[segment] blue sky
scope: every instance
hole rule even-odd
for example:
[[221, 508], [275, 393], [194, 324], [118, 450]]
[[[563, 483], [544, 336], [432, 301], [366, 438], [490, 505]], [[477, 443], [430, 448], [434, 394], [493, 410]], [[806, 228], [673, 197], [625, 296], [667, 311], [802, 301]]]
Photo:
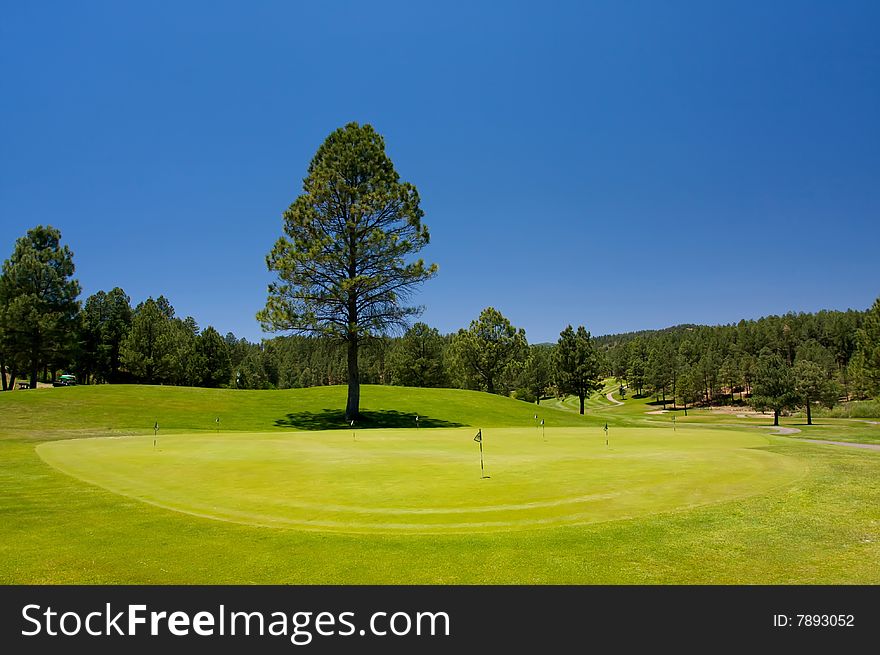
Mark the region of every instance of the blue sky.
[[465, 326], [488, 304], [498, 308], [534, 342], [555, 340], [565, 324], [583, 324], [595, 334], [695, 323], [722, 323], [774, 313], [867, 307], [880, 293], [880, 3], [872, 2], [368, 2], [3, 3], [0, 29], [0, 260], [9, 256], [16, 238], [38, 223], [56, 225], [73, 251], [84, 295], [121, 285], [135, 302], [164, 293], [180, 314], [253, 340], [262, 336], [253, 314], [265, 303], [265, 255], [281, 232], [281, 214], [301, 191], [301, 179], [317, 147], [332, 130], [352, 120], [376, 126], [401, 177], [418, 186], [433, 242], [422, 253], [441, 273], [416, 295], [425, 321], [446, 333]]

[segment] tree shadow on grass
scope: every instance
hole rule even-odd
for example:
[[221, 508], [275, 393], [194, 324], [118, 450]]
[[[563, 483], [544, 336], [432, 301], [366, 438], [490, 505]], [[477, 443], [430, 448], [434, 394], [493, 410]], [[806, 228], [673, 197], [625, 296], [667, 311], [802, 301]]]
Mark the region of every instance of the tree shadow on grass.
[[[355, 420], [355, 428], [367, 429], [372, 428], [443, 428], [464, 427], [465, 424], [419, 415], [418, 426], [415, 419], [416, 414], [401, 412], [394, 410], [379, 410], [377, 411], [362, 411], [359, 419]], [[345, 418], [344, 411], [338, 410], [325, 409], [318, 411], [306, 411], [289, 413], [283, 418], [276, 419], [274, 423], [276, 427], [286, 427], [304, 430], [327, 430], [351, 427], [349, 423]]]

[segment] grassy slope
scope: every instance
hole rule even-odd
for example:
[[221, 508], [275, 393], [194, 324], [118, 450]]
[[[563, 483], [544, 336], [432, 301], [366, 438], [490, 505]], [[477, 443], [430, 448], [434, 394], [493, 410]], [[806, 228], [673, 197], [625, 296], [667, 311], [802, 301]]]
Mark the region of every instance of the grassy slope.
[[[219, 416], [221, 429], [236, 431], [265, 431], [299, 429], [331, 429], [347, 426], [339, 409], [345, 405], [346, 387], [340, 386], [274, 391], [253, 391], [131, 385], [104, 385], [50, 389], [0, 394], [0, 437], [57, 438], [60, 432], [69, 431], [71, 436], [120, 433], [148, 434], [157, 420], [162, 432], [214, 430]], [[361, 408], [365, 418], [357, 427], [413, 427], [418, 413], [421, 427], [494, 426], [514, 426], [533, 425], [535, 413], [540, 413], [548, 426], [580, 426], [598, 423], [598, 419], [578, 416], [569, 412], [541, 407], [508, 398], [471, 391], [447, 389], [426, 389], [365, 385], [362, 389]]]
[[[413, 535], [348, 535], [259, 528], [197, 518], [134, 501], [64, 475], [44, 463], [35, 452], [33, 439], [49, 440], [104, 431], [149, 432], [156, 413], [163, 412], [163, 427], [179, 421], [181, 428], [200, 429], [218, 411], [219, 391], [138, 388], [104, 388], [103, 400], [86, 389], [65, 389], [0, 395], [0, 563], [0, 583], [724, 583], [880, 583], [880, 453], [807, 443], [767, 435], [767, 450], [798, 459], [810, 469], [807, 477], [776, 492], [694, 509], [603, 523], [491, 534]], [[385, 407], [366, 389], [365, 406], [426, 413], [441, 420], [490, 426], [491, 415], [502, 425], [533, 418], [535, 406], [504, 404], [488, 410], [447, 397], [432, 404], [426, 396], [415, 400], [410, 390], [389, 389]], [[269, 423], [288, 414], [296, 392], [228, 392], [246, 400], [231, 400], [222, 416], [224, 429], [279, 430]], [[616, 408], [594, 398], [590, 424], [669, 426], [667, 415], [645, 415], [637, 400]], [[566, 419], [554, 413], [548, 422], [584, 421], [570, 412]], [[852, 427], [854, 437], [866, 434], [876, 426]], [[315, 401], [307, 411], [319, 412], [323, 403]], [[730, 420], [707, 416], [706, 421], [719, 424]], [[60, 393], [77, 392], [76, 403]], [[487, 402], [517, 403], [491, 397]]]

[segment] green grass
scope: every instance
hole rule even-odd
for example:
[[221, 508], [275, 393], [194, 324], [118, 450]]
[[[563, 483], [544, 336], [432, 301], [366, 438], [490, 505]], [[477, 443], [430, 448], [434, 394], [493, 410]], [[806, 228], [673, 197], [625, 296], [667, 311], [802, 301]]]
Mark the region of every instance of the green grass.
[[359, 441], [348, 431], [317, 432], [308, 434], [238, 433], [233, 435], [187, 434], [163, 437], [155, 448], [151, 437], [81, 439], [45, 443], [36, 448], [39, 455], [56, 469], [119, 494], [197, 516], [261, 526], [341, 532], [402, 533], [489, 532], [589, 523], [653, 514], [765, 492], [801, 478], [807, 468], [799, 461], [760, 449], [767, 442], [759, 435], [729, 433], [719, 440], [711, 431], [686, 429], [667, 434], [651, 429], [617, 428], [608, 447], [600, 429], [552, 428], [544, 436], [534, 428], [495, 428], [482, 431], [491, 478], [482, 480], [472, 428], [449, 430], [362, 430]]
[[[218, 416], [222, 431], [322, 430], [347, 427], [343, 414], [347, 390], [342, 386], [273, 391], [231, 390], [131, 385], [105, 385], [47, 389], [0, 394], [0, 411], [3, 416], [0, 435], [24, 438], [57, 438], [59, 432], [67, 432], [70, 436], [112, 434], [151, 434], [157, 420], [161, 431], [215, 431]], [[548, 426], [573, 426], [595, 424], [598, 420], [555, 409], [543, 408], [513, 399], [471, 391], [448, 389], [426, 389], [365, 385], [362, 389], [361, 408], [364, 419], [358, 427], [414, 427], [417, 414], [420, 427], [501, 426], [534, 425], [534, 414], [540, 412]]]
[[[315, 430], [327, 416], [323, 408], [340, 406], [345, 391], [337, 388], [278, 392], [244, 392], [142, 387], [97, 387], [0, 394], [0, 583], [455, 583], [730, 583], [759, 584], [880, 582], [880, 452], [815, 444], [737, 426], [771, 422], [693, 412], [672, 431], [669, 415], [650, 415], [646, 399], [627, 399], [621, 408], [594, 397], [583, 419], [565, 401], [555, 408], [465, 392], [365, 387], [364, 402], [378, 428], [331, 432]], [[876, 425], [822, 418], [820, 439], [848, 429], [851, 440], [872, 440]], [[434, 430], [393, 427], [412, 412], [452, 425]], [[489, 480], [480, 480], [473, 425], [483, 428]], [[533, 424], [536, 410], [550, 425], [546, 444]], [[157, 417], [162, 427], [155, 452], [150, 428]], [[605, 448], [601, 425], [610, 425], [611, 448]], [[212, 432], [214, 413], [221, 413], [222, 432]]]

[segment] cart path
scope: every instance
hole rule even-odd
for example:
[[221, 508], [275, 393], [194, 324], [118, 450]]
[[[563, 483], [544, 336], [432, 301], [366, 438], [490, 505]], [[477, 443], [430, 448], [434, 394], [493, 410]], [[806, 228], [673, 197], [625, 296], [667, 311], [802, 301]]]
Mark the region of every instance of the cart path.
[[799, 441], [819, 444], [851, 447], [871, 450], [880, 451], [880, 444], [871, 444], [851, 442], [847, 442], [815, 439], [799, 438]]
[[610, 401], [612, 403], [616, 405], [624, 405], [624, 403], [617, 400], [613, 398], [613, 392], [610, 392], [606, 394], [606, 399]]

